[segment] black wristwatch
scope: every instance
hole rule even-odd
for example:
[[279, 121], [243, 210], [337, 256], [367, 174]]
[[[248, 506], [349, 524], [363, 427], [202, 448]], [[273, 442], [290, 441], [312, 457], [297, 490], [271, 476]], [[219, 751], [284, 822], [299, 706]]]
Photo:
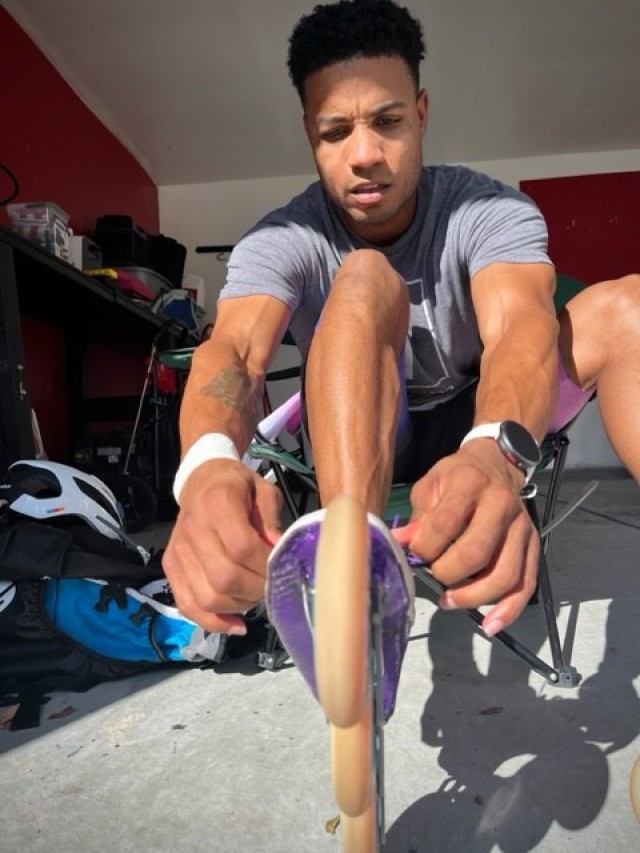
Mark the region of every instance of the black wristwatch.
[[541, 459], [540, 445], [526, 428], [514, 421], [507, 421], [487, 423], [476, 426], [466, 435], [460, 446], [473, 439], [482, 437], [494, 439], [507, 460], [525, 474], [525, 484], [528, 484]]

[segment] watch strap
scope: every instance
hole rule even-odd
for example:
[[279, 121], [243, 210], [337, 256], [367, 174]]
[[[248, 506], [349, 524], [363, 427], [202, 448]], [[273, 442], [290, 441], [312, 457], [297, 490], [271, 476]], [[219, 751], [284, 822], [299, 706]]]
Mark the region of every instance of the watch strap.
[[498, 439], [500, 435], [501, 422], [491, 422], [478, 425], [472, 428], [463, 439], [459, 447], [461, 447], [470, 440], [483, 437], [488, 438]]
[[462, 440], [460, 447], [464, 446], [469, 441], [478, 438], [491, 438], [496, 441], [506, 459], [525, 474], [525, 481], [524, 486], [528, 485], [536, 469], [536, 465], [520, 465], [511, 454], [507, 452], [500, 444], [499, 440], [501, 435], [501, 430], [503, 422], [490, 422], [488, 423], [480, 424], [472, 428]]

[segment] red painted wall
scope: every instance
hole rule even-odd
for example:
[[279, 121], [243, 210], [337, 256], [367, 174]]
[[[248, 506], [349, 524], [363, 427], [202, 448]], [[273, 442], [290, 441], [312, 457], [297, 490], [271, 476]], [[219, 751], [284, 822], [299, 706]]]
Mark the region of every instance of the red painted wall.
[[[53, 201], [70, 215], [70, 225], [77, 234], [93, 234], [97, 216], [107, 213], [126, 213], [151, 234], [159, 233], [158, 191], [152, 180], [133, 157], [83, 103], [26, 34], [4, 9], [0, 7], [0, 78], [3, 82], [2, 90], [3, 126], [0, 135], [0, 163], [6, 164], [17, 179], [21, 189], [16, 201]], [[0, 175], [0, 197], [7, 195], [10, 185], [6, 175]], [[6, 211], [1, 210], [2, 223], [7, 225]]]
[[618, 277], [633, 272], [640, 272], [640, 241], [638, 231], [639, 226], [640, 172], [627, 172], [524, 181], [520, 182], [520, 188], [537, 202], [545, 217], [549, 230], [549, 251], [558, 271], [589, 284]]
[[[17, 179], [21, 191], [14, 201], [52, 201], [68, 212], [74, 233], [92, 235], [98, 216], [111, 213], [128, 214], [150, 234], [159, 233], [158, 191], [150, 177], [127, 150], [84, 104], [6, 10], [0, 7], [0, 78], [2, 82], [2, 127], [0, 131], [0, 164], [6, 165]], [[66, 418], [60, 401], [65, 399], [64, 349], [60, 330], [23, 316], [23, 331], [29, 395], [38, 418], [46, 451], [52, 459], [69, 462]], [[97, 396], [106, 389], [125, 395], [140, 394], [145, 373], [144, 364], [115, 353], [103, 353], [99, 359], [90, 354], [87, 370], [92, 390]], [[13, 184], [0, 168], [0, 198], [8, 197]], [[8, 226], [9, 220], [5, 208], [0, 208], [0, 223]]]

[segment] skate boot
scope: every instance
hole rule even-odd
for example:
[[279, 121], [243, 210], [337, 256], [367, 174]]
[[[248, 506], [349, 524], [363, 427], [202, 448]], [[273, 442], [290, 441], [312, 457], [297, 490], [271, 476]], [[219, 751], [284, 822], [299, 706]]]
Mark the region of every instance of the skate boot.
[[330, 726], [334, 794], [341, 813], [342, 850], [346, 853], [375, 853], [384, 843], [383, 725], [393, 714], [403, 658], [414, 616], [414, 581], [405, 557], [382, 520], [366, 512], [356, 500], [345, 496], [334, 499], [328, 507], [299, 518], [278, 542], [269, 559], [266, 600], [270, 620], [284, 646], [323, 709]]

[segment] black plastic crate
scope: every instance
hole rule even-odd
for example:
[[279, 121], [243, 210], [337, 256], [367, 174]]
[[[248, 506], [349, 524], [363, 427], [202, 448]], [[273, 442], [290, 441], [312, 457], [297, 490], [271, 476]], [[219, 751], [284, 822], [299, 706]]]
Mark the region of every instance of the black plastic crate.
[[120, 267], [135, 266], [150, 267], [150, 238], [146, 231], [136, 224], [131, 217], [123, 215], [106, 215], [98, 218], [94, 238], [102, 252], [102, 262], [105, 267]]
[[172, 238], [161, 235], [151, 235], [149, 243], [149, 266], [169, 280], [175, 288], [181, 288], [187, 251], [185, 246]]

